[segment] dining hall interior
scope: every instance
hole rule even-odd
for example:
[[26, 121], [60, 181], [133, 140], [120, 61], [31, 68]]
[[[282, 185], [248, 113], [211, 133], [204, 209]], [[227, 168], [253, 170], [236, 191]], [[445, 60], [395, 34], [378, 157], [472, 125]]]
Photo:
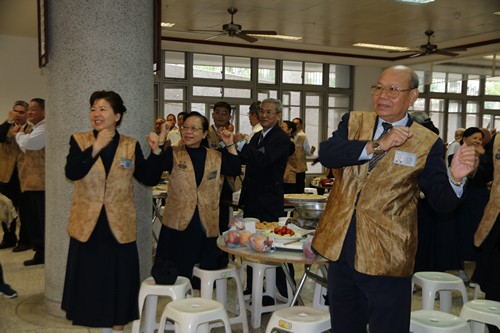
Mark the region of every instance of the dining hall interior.
[[[370, 87], [385, 67], [404, 64], [415, 70], [420, 80], [419, 97], [410, 111], [424, 111], [437, 127], [444, 142], [452, 142], [456, 127], [500, 128], [500, 3], [496, 0], [436, 0], [432, 1], [364, 0], [355, 1], [301, 0], [244, 1], [240, 0], [146, 0], [105, 1], [2, 0], [0, 4], [0, 67], [2, 75], [0, 82], [0, 116], [4, 122], [15, 100], [45, 99], [47, 128], [46, 145], [46, 245], [44, 265], [25, 267], [23, 261], [32, 257], [32, 251], [14, 253], [9, 249], [0, 249], [0, 260], [5, 280], [17, 291], [18, 297], [10, 299], [0, 297], [0, 332], [101, 332], [97, 329], [71, 325], [60, 308], [69, 242], [67, 228], [74, 186], [63, 176], [71, 133], [88, 130], [88, 99], [92, 92], [98, 90], [115, 90], [123, 97], [128, 110], [119, 132], [138, 138], [144, 152], [149, 149], [145, 138], [153, 130], [155, 118], [197, 110], [213, 122], [211, 114], [215, 103], [224, 100], [232, 106], [235, 131], [247, 133], [251, 130], [247, 116], [249, 106], [256, 100], [274, 97], [283, 101], [283, 120], [301, 117], [311, 145], [316, 147], [331, 136], [344, 113], [351, 111], [371, 111]], [[152, 189], [137, 183], [134, 189], [141, 281], [151, 275], [152, 249], [155, 239], [151, 222], [154, 215]], [[313, 179], [325, 178], [326, 168], [313, 162], [317, 154], [308, 158], [307, 187]], [[314, 279], [307, 279], [300, 296], [306, 305], [312, 305], [317, 295]], [[265, 332], [272, 313], [263, 313], [260, 327], [252, 328], [249, 311], [249, 332]], [[463, 304], [459, 293], [453, 292], [451, 313], [458, 315]], [[412, 309], [420, 309], [423, 303], [421, 290], [413, 294]], [[304, 264], [295, 264], [295, 281], [299, 281], [304, 273]], [[228, 289], [230, 303], [236, 299], [236, 285], [230, 281]], [[466, 291], [469, 299], [482, 296], [476, 288], [468, 287]], [[464, 270], [470, 277], [475, 263], [467, 262]], [[243, 332], [241, 325], [234, 325], [232, 331]], [[165, 303], [159, 302], [158, 319]], [[132, 332], [132, 324], [125, 326], [125, 332]]]

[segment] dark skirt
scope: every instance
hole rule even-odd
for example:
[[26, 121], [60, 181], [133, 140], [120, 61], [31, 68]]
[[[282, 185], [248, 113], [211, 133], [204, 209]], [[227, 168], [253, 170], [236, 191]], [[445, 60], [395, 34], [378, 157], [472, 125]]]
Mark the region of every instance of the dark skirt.
[[102, 210], [98, 222], [89, 240], [85, 244], [71, 237], [70, 242], [62, 303], [62, 309], [66, 311], [66, 317], [76, 325], [92, 327], [111, 327], [115, 325], [124, 325], [139, 318], [138, 307], [138, 298], [140, 285], [139, 260], [136, 242], [124, 244], [118, 243], [112, 234], [104, 210]]

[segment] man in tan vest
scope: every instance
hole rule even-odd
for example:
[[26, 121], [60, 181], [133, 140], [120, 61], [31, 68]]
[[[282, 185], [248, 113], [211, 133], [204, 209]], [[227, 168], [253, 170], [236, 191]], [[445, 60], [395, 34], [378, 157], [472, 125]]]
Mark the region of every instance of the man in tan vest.
[[[474, 176], [475, 180], [487, 183], [493, 180], [491, 187], [490, 198], [488, 203], [484, 211], [483, 217], [475, 234], [474, 241], [475, 245], [480, 247], [480, 256], [476, 263], [476, 267], [472, 279], [479, 284], [482, 291], [485, 292], [485, 298], [491, 300], [500, 301], [500, 195], [500, 135], [497, 133], [485, 147], [485, 154], [481, 156], [480, 164], [476, 173]], [[488, 331], [491, 333], [500, 333], [499, 328], [488, 325]]]
[[447, 173], [443, 157], [443, 142], [438, 136], [411, 119], [407, 112], [419, 96], [419, 80], [415, 72], [405, 66], [393, 66], [383, 71], [377, 82], [371, 87], [374, 112], [351, 112], [343, 116], [338, 128], [330, 139], [320, 144], [319, 154], [320, 162], [325, 166], [334, 169], [336, 179], [313, 241], [313, 248], [330, 261], [328, 275], [328, 290], [332, 329], [336, 333], [366, 333], [368, 324], [370, 333], [400, 333], [409, 331], [411, 304], [411, 281], [417, 244], [417, 203], [420, 189], [425, 195], [432, 206], [439, 211], [451, 211], [460, 203], [467, 175], [476, 169], [478, 160], [473, 147], [462, 145], [455, 156]]
[[31, 133], [25, 133], [21, 131], [21, 127], [17, 124], [13, 129], [16, 141], [23, 154], [22, 158], [19, 165], [19, 175], [21, 186], [23, 204], [26, 204], [26, 212], [29, 232], [35, 254], [33, 258], [23, 262], [25, 266], [44, 264], [45, 225], [45, 100], [40, 98], [35, 98], [30, 101], [28, 108], [28, 120], [33, 126]]
[[16, 252], [24, 251], [31, 248], [31, 244], [25, 222], [26, 217], [23, 203], [20, 199], [21, 193], [18, 172], [18, 162], [21, 152], [15, 140], [13, 130], [16, 125], [19, 125], [22, 131], [26, 133], [31, 131], [31, 125], [27, 124], [27, 111], [28, 103], [24, 101], [16, 101], [6, 121], [0, 125], [0, 192], [9, 198], [19, 212], [20, 222], [19, 241], [17, 241], [16, 230], [16, 221], [12, 222], [9, 228], [3, 223], [2, 226], [4, 233], [2, 243], [0, 243], [0, 249], [14, 247], [13, 251]]
[[297, 127], [297, 131], [294, 138], [296, 145], [297, 166], [296, 183], [296, 193], [304, 193], [305, 183], [305, 179], [307, 168], [307, 157], [313, 155], [316, 149], [316, 146], [310, 146], [309, 142], [305, 133], [303, 130], [303, 120], [300, 118], [294, 118], [293, 121]]

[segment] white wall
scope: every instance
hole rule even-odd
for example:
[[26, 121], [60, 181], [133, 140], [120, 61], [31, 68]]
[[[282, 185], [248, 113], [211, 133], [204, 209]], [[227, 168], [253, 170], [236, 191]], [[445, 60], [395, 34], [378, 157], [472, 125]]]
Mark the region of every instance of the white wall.
[[354, 85], [353, 90], [354, 94], [353, 99], [353, 110], [358, 111], [372, 111], [373, 107], [371, 102], [370, 87], [372, 84], [376, 83], [380, 74], [383, 69], [374, 67], [362, 66], [356, 66], [354, 70]]
[[47, 94], [46, 77], [43, 70], [38, 68], [38, 40], [35, 38], [31, 38], [0, 35], [0, 123], [6, 118], [13, 105], [16, 100], [23, 100], [28, 101], [35, 97], [46, 98]]

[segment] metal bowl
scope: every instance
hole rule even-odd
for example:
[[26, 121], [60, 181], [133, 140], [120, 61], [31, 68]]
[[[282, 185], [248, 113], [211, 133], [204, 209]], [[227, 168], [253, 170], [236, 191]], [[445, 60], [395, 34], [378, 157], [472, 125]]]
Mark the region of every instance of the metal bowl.
[[299, 203], [295, 204], [295, 208], [302, 219], [311, 220], [319, 220], [325, 208], [325, 203], [323, 202], [307, 202], [302, 203]]

